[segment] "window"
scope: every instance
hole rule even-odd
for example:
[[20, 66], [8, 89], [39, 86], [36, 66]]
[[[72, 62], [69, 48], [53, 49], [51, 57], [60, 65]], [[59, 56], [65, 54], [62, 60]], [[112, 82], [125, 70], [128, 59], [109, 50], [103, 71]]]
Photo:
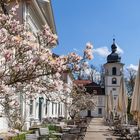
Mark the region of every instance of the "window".
[[93, 90], [93, 94], [97, 95], [95, 94], [97, 94], [97, 90]]
[[55, 103], [55, 114], [57, 114], [57, 103]]
[[102, 108], [98, 108], [98, 114], [101, 115], [102, 115]]
[[60, 110], [61, 114], [61, 116], [63, 112], [63, 108], [61, 103], [61, 112]]
[[112, 84], [117, 84], [117, 79], [116, 78], [112, 78]]
[[59, 102], [58, 107], [58, 115], [60, 116], [61, 113], [60, 112], [61, 104]]
[[112, 75], [116, 75], [116, 67], [113, 67], [112, 70]]
[[54, 103], [52, 101], [52, 116], [54, 113]]
[[103, 102], [102, 97], [98, 97], [98, 104], [101, 105], [102, 105]]
[[34, 114], [33, 113], [33, 100], [30, 100], [30, 115]]
[[48, 112], [48, 100], [46, 98], [46, 103], [45, 114], [49, 113]]

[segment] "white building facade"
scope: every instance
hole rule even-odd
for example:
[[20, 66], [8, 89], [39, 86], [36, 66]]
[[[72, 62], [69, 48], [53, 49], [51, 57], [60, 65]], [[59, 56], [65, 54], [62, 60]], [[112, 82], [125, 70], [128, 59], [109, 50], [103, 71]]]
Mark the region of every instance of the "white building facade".
[[[67, 97], [66, 96], [66, 101], [65, 103], [57, 100], [50, 101], [45, 95], [40, 95], [40, 94], [34, 99], [35, 98], [28, 99], [28, 101], [24, 98], [24, 94], [20, 93], [19, 99], [22, 112], [21, 112], [23, 117], [25, 120], [25, 124], [23, 129], [24, 129], [28, 130], [30, 126], [34, 125], [35, 124], [40, 124], [45, 118], [49, 118], [68, 117], [68, 113], [67, 108], [68, 104], [72, 101]], [[18, 14], [16, 18], [22, 23], [25, 23], [30, 28], [31, 32], [33, 32], [35, 36], [36, 38], [37, 36], [37, 32], [41, 30], [43, 26], [47, 24], [50, 28], [54, 34], [56, 34], [56, 30], [54, 18], [52, 9], [51, 0], [19, 0], [19, 8], [17, 12]], [[8, 125], [4, 116], [4, 115], [0, 115], [0, 131], [4, 130], [8, 130]], [[72, 82], [71, 78], [69, 74], [65, 74], [64, 78], [65, 82], [70, 86], [68, 87], [72, 86]], [[16, 0], [11, 0], [10, 3], [9, 7], [6, 7], [7, 10], [14, 5]], [[0, 113], [2, 114], [1, 107], [0, 108]]]
[[[25, 116], [26, 120], [24, 127], [25, 130], [28, 130], [29, 128], [30, 127], [37, 124], [41, 124], [45, 119], [50, 118], [48, 119], [59, 118], [67, 118], [69, 117], [68, 112], [68, 106], [71, 102], [71, 100], [68, 95], [68, 93], [60, 93], [60, 95], [64, 94], [63, 100], [64, 98], [65, 100], [66, 101], [56, 100], [52, 100], [54, 101], [48, 100], [48, 99], [44, 94], [42, 95], [37, 95], [39, 96], [35, 99], [30, 99], [28, 104], [24, 102], [26, 101], [24, 99], [23, 101], [23, 105], [25, 109], [22, 109], [27, 112], [23, 112], [23, 116]], [[69, 74], [65, 74], [64, 78], [65, 76], [64, 82], [66, 82], [69, 86], [70, 87], [72, 86], [72, 82], [71, 78]], [[57, 94], [58, 97], [59, 93], [50, 93], [53, 94], [54, 94], [54, 97]]]

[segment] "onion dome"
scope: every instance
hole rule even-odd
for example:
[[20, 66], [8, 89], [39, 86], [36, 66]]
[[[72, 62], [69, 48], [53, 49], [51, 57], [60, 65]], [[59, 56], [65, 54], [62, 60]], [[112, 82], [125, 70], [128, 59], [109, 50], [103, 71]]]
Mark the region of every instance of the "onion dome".
[[120, 62], [121, 60], [121, 58], [117, 52], [116, 54], [117, 48], [117, 47], [115, 43], [115, 39], [113, 39], [113, 44], [111, 46], [112, 51], [111, 54], [110, 53], [107, 57], [107, 63], [111, 63]]

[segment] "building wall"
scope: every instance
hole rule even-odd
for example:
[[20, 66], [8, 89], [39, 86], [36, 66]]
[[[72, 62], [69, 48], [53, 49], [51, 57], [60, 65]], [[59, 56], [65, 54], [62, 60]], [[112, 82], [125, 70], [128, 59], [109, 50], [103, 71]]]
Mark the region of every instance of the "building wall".
[[[68, 97], [66, 97], [66, 103], [65, 103], [61, 101], [56, 100], [52, 101], [48, 101], [46, 97], [45, 95], [38, 95], [36, 99], [33, 99], [33, 103], [31, 105], [30, 103], [30, 99], [26, 104], [23, 100], [24, 104], [24, 107], [22, 107], [26, 110], [24, 110], [25, 114], [24, 115], [26, 119], [26, 123], [25, 124], [24, 129], [29, 129], [29, 127], [35, 124], [39, 124], [46, 118], [57, 118], [62, 117], [67, 118], [69, 117], [68, 108], [70, 103], [71, 105], [71, 100], [68, 95]], [[67, 84], [69, 84], [69, 86], [72, 86], [72, 82], [71, 77], [67, 74], [63, 77], [65, 77]], [[39, 113], [40, 115], [39, 107], [40, 103], [39, 98], [42, 98], [41, 113], [42, 111], [41, 115], [41, 119], [40, 120]], [[67, 94], [66, 92], [64, 95]], [[49, 93], [52, 94], [54, 93]], [[30, 114], [31, 111], [32, 113]], [[47, 102], [45, 101], [47, 100]], [[32, 109], [32, 111], [30, 110]], [[32, 108], [31, 107], [32, 105]]]
[[3, 116], [4, 117], [0, 117], [0, 132], [3, 132], [8, 131], [8, 126], [6, 118]]
[[3, 132], [8, 130], [8, 124], [6, 118], [1, 114], [3, 114], [2, 111], [3, 109], [1, 105], [0, 108], [0, 132]]
[[[97, 95], [93, 97], [95, 100], [96, 104], [95, 109], [94, 107], [91, 111], [91, 116], [94, 117], [103, 117], [105, 114], [105, 95]], [[80, 114], [83, 118], [84, 117], [88, 116], [88, 110], [83, 110], [85, 111], [81, 111]]]
[[[54, 22], [52, 9], [51, 4], [51, 0], [50, 0], [49, 4], [48, 2], [43, 2], [43, 3], [36, 0], [21, 0], [23, 1], [19, 1], [19, 8], [17, 9], [17, 13], [18, 13], [16, 17], [14, 17], [22, 23], [24, 23], [29, 26], [31, 31], [33, 32], [35, 36], [38, 31], [42, 29], [43, 25], [48, 24], [53, 32], [54, 33], [56, 33], [55, 24]], [[34, 98], [32, 104], [30, 104], [30, 99], [29, 101], [25, 100], [22, 100], [21, 107], [23, 111], [23, 115], [26, 121], [24, 128], [24, 129], [28, 129], [33, 123], [39, 124], [40, 123], [39, 116], [39, 97], [41, 97], [43, 96], [38, 95], [38, 96], [35, 100]], [[41, 117], [41, 121], [44, 119], [42, 118], [51, 117], [58, 117], [56, 118], [60, 117], [58, 116], [65, 117], [65, 104], [61, 102], [56, 101], [52, 102], [48, 102], [46, 105], [46, 97], [44, 95], [43, 98], [44, 99], [42, 103], [41, 109], [42, 109]], [[0, 132], [1, 130], [2, 129], [8, 129], [8, 126], [5, 117], [3, 116], [4, 117], [0, 117]], [[15, 0], [12, 0], [10, 4], [7, 8], [7, 10], [11, 9], [12, 6], [15, 5]], [[67, 82], [71, 82], [71, 80], [69, 78]], [[31, 105], [32, 107], [32, 113], [30, 113], [31, 109]], [[46, 111], [46, 107], [47, 105], [47, 114]]]

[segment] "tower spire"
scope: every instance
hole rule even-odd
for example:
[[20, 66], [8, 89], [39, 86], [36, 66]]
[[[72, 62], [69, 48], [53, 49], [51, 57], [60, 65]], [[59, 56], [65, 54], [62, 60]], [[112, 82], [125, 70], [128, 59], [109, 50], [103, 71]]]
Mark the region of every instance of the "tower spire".
[[115, 38], [113, 38], [113, 44], [115, 44]]

